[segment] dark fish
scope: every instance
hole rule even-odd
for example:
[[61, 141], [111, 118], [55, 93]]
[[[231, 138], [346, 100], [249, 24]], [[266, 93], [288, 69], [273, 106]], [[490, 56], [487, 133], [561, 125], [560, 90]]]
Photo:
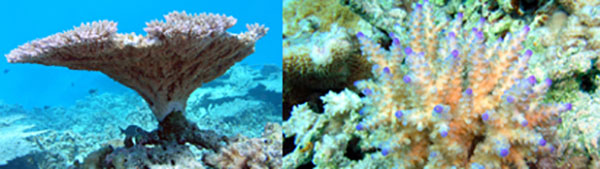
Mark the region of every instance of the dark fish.
[[87, 92], [91, 95], [97, 93], [97, 89], [91, 89]]
[[3, 73], [6, 74], [11, 70], [8, 69], [4, 69]]
[[122, 134], [126, 134], [124, 135], [131, 137], [140, 136], [144, 136], [148, 135], [148, 132], [137, 126], [133, 125], [129, 125], [126, 129], [119, 128]]

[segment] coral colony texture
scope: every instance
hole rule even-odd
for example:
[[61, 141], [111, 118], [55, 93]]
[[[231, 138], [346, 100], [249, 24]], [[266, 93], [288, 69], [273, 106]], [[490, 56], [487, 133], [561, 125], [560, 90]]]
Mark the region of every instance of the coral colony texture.
[[[563, 6], [571, 2], [538, 2], [539, 14], [523, 6], [536, 6], [527, 2], [503, 3], [465, 1], [461, 6], [455, 0], [446, 5], [441, 1], [359, 1], [336, 2], [347, 6], [329, 12], [338, 14], [353, 15], [340, 12], [349, 9], [362, 18], [353, 25], [330, 23], [344, 28], [345, 32], [320, 30], [336, 36], [320, 36], [340, 43], [339, 48], [360, 46], [360, 54], [344, 54], [368, 61], [361, 66], [354, 65], [358, 75], [362, 66], [369, 66], [368, 75], [350, 85], [339, 84], [317, 100], [304, 99], [304, 103], [294, 105], [283, 125], [285, 139], [283, 168], [533, 168], [600, 168], [599, 150], [600, 131], [595, 126], [600, 123], [598, 112], [593, 108], [598, 106], [597, 90], [585, 89], [599, 84], [600, 76], [596, 74], [597, 38], [598, 3], [585, 1], [575, 6], [587, 3], [586, 11], [572, 12], [571, 16], [565, 16]], [[303, 32], [303, 27], [296, 36], [285, 36], [284, 51], [302, 53], [295, 55], [284, 53], [284, 72], [311, 70], [311, 66], [296, 70], [303, 63], [334, 60], [343, 49], [327, 52], [327, 43], [322, 43], [326, 50], [311, 53], [301, 50], [294, 43], [301, 40], [316, 46], [327, 39], [311, 42], [318, 32]], [[317, 30], [322, 27], [326, 17], [315, 13], [297, 20], [322, 21], [307, 28]], [[365, 19], [373, 27], [361, 26]], [[469, 9], [466, 4], [477, 6], [475, 10]], [[315, 70], [323, 67], [313, 65]], [[325, 71], [340, 72], [336, 69]], [[301, 3], [287, 1], [288, 4]], [[284, 90], [290, 86], [285, 83]]]
[[283, 30], [283, 56], [284, 88], [284, 109], [289, 112], [293, 105], [302, 103], [310, 99], [315, 99], [333, 89], [343, 89], [343, 86], [351, 85], [354, 81], [370, 77], [370, 65], [365, 65], [366, 59], [359, 54], [359, 44], [353, 41], [350, 35], [355, 33], [354, 27], [365, 27], [365, 29], [373, 28], [358, 16], [334, 0], [312, 1], [304, 1], [284, 0], [283, 17], [284, 23]]
[[[225, 31], [236, 23], [236, 18], [221, 15], [207, 14], [189, 15], [184, 12], [172, 12], [165, 16], [165, 21], [154, 21], [147, 23], [146, 36], [116, 33], [116, 23], [109, 21], [87, 23], [68, 31], [30, 42], [10, 52], [6, 57], [9, 63], [33, 63], [62, 66], [78, 70], [92, 70], [99, 71], [137, 92], [146, 104], [148, 108], [133, 97], [125, 97], [120, 101], [113, 101], [115, 96], [94, 96], [91, 100], [100, 104], [84, 104], [66, 110], [47, 107], [40, 111], [53, 112], [47, 118], [68, 118], [76, 128], [42, 134], [46, 131], [16, 132], [21, 134], [7, 137], [17, 140], [39, 135], [26, 144], [33, 143], [54, 160], [41, 161], [42, 168], [66, 168], [59, 165], [63, 161], [73, 162], [72, 168], [203, 168], [207, 166], [218, 168], [267, 168], [281, 163], [281, 139], [276, 139], [270, 134], [264, 134], [262, 138], [247, 139], [243, 136], [230, 136], [240, 131], [233, 131], [231, 125], [246, 122], [254, 128], [266, 126], [265, 133], [277, 133], [279, 124], [265, 124], [269, 119], [276, 123], [278, 118], [258, 117], [256, 111], [273, 112], [266, 115], [279, 116], [275, 108], [263, 109], [274, 106], [272, 101], [257, 101], [264, 98], [249, 97], [238, 95], [231, 95], [226, 92], [214, 95], [204, 90], [195, 90], [200, 86], [224, 74], [237, 62], [254, 52], [254, 43], [266, 34], [268, 28], [255, 24], [247, 26], [248, 32], [233, 35]], [[252, 74], [243, 80], [248, 94], [270, 92], [276, 97], [281, 91], [281, 82], [276, 81], [282, 77], [268, 66], [262, 67], [262, 73], [240, 65], [225, 75], [229, 78], [217, 82], [241, 88], [230, 80]], [[226, 119], [220, 124], [197, 124], [191, 121], [210, 116], [206, 113], [219, 114]], [[90, 124], [102, 123], [90, 129], [77, 124], [94, 119]], [[234, 110], [220, 107], [238, 103], [240, 107], [253, 108]], [[235, 120], [240, 116], [261, 119], [265, 121]], [[17, 157], [30, 151], [29, 146], [23, 145], [23, 153], [13, 154]], [[213, 154], [203, 162], [195, 157]], [[18, 131], [24, 131], [28, 126], [13, 126]], [[261, 135], [248, 131], [242, 133], [256, 137]], [[216, 102], [205, 102], [211, 100], [207, 96], [220, 100]], [[52, 127], [61, 128], [59, 124], [46, 124]], [[188, 103], [199, 109], [187, 109]], [[90, 134], [108, 132], [108, 136]], [[82, 118], [84, 112], [94, 112]], [[98, 147], [97, 141], [106, 142]], [[208, 126], [214, 127], [210, 129], [200, 129]], [[227, 161], [214, 162], [223, 158]], [[11, 107], [8, 111], [19, 110]], [[121, 110], [129, 110], [119, 115]], [[195, 97], [189, 101], [190, 94]], [[102, 106], [109, 103], [110, 107]], [[61, 115], [65, 117], [51, 117]]]
[[471, 165], [497, 168], [512, 165], [523, 168], [531, 157], [541, 153], [549, 153], [554, 146], [548, 143], [542, 131], [550, 127], [557, 119], [558, 114], [571, 109], [572, 104], [551, 104], [541, 103], [542, 98], [552, 83], [551, 79], [542, 79], [539, 83], [535, 76], [528, 76], [521, 73], [527, 69], [527, 63], [533, 52], [523, 49], [522, 42], [531, 29], [526, 26], [520, 31], [494, 41], [487, 40], [481, 31], [489, 24], [484, 17], [475, 27], [467, 28], [462, 26], [463, 13], [459, 13], [451, 20], [437, 20], [432, 16], [434, 8], [425, 1], [414, 9], [407, 29], [395, 34], [389, 53], [382, 50], [380, 46], [360, 32], [356, 34], [362, 45], [362, 49], [374, 64], [373, 72], [377, 78], [357, 82], [356, 86], [363, 91], [365, 105], [361, 111], [366, 116], [356, 127], [371, 145], [380, 149], [381, 155], [374, 158], [402, 158], [406, 160], [392, 163], [392, 166], [409, 167], [443, 167]]

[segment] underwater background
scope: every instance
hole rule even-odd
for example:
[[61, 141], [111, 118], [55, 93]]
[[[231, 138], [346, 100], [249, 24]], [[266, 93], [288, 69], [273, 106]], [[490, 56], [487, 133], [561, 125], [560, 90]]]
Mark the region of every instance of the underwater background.
[[[219, 78], [204, 84], [193, 93], [187, 103], [186, 115], [189, 120], [198, 124], [200, 128], [210, 129], [230, 137], [241, 135], [251, 138], [260, 137], [268, 123], [281, 123], [282, 74], [281, 67], [281, 4], [239, 0], [231, 1], [74, 1], [3, 1], [0, 6], [0, 17], [5, 23], [0, 30], [3, 39], [0, 43], [0, 51], [5, 54], [25, 43], [68, 30], [83, 23], [102, 20], [109, 20], [117, 22], [118, 33], [127, 33], [146, 34], [143, 30], [145, 23], [154, 20], [164, 20], [162, 16], [173, 11], [184, 11], [190, 14], [208, 13], [223, 14], [237, 18], [237, 24], [227, 31], [233, 33], [240, 33], [246, 31], [246, 24], [263, 23], [269, 30], [265, 37], [257, 41], [254, 53], [235, 65]], [[143, 99], [135, 92], [99, 72], [73, 70], [63, 67], [34, 64], [9, 64], [5, 59], [1, 59], [0, 64], [0, 148], [0, 168], [71, 168], [75, 162], [83, 163], [84, 158], [91, 152], [107, 145], [122, 146], [123, 130], [129, 125], [136, 125], [147, 131], [157, 129], [157, 121]], [[205, 150], [193, 149], [199, 159]]]

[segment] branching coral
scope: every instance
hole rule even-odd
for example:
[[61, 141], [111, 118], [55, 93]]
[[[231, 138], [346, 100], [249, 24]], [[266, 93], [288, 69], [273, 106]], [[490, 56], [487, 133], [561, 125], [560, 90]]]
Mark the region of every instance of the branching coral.
[[253, 169], [280, 168], [282, 164], [281, 162], [282, 154], [281, 150], [282, 146], [281, 127], [278, 123], [270, 123], [265, 126], [265, 130], [263, 133], [262, 138], [253, 138], [249, 139], [241, 136], [228, 146], [221, 149], [219, 153], [210, 155], [205, 158], [204, 161], [209, 164], [220, 168], [237, 169], [246, 168]]
[[406, 26], [393, 33], [394, 40], [388, 52], [361, 33], [357, 35], [362, 45], [362, 51], [369, 55], [369, 61], [376, 65], [371, 69], [377, 78], [357, 82], [356, 84], [365, 95], [364, 120], [356, 127], [364, 138], [365, 146], [378, 148], [382, 154], [373, 157], [382, 160], [396, 159], [387, 167], [414, 168], [426, 167], [441, 168], [456, 166], [485, 166], [490, 168], [527, 167], [526, 162], [531, 161], [538, 155], [550, 152], [554, 147], [542, 133], [542, 129], [552, 127], [558, 114], [571, 109], [571, 104], [547, 104], [540, 102], [552, 82], [548, 79], [538, 82], [535, 76], [525, 76], [524, 72], [527, 68], [527, 62], [533, 51], [523, 49], [522, 43], [526, 38], [530, 28], [526, 26], [520, 31], [506, 35], [498, 40], [486, 40], [482, 30], [491, 25], [483, 18], [472, 27], [462, 27], [463, 17], [461, 12], [452, 19], [436, 12], [436, 7], [424, 0], [424, 4], [417, 4]]
[[358, 123], [360, 116], [356, 113], [362, 104], [359, 96], [346, 88], [341, 93], [330, 92], [326, 95], [320, 98], [325, 104], [325, 109], [323, 114], [316, 113], [306, 104], [297, 105], [293, 109], [291, 118], [283, 124], [283, 132], [285, 136], [290, 138], [295, 137], [294, 143], [296, 144], [295, 150], [283, 158], [283, 164], [282, 168], [295, 168], [311, 161], [320, 168], [340, 168], [353, 166], [349, 159], [344, 156], [344, 150], [348, 146], [348, 142], [352, 137], [350, 134], [355, 132], [355, 127]]

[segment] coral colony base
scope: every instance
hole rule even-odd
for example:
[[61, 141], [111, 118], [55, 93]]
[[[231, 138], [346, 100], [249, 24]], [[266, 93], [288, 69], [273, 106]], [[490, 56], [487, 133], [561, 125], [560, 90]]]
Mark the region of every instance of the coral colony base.
[[[276, 165], [276, 153], [269, 152], [271, 143], [242, 138], [230, 139], [211, 130], [200, 129], [184, 115], [188, 97], [197, 88], [223, 74], [234, 64], [254, 52], [254, 43], [266, 34], [269, 29], [257, 24], [247, 26], [249, 31], [241, 34], [232, 34], [225, 31], [236, 23], [236, 18], [221, 15], [207, 14], [189, 15], [184, 12], [173, 12], [165, 16], [166, 21], [154, 21], [147, 23], [146, 36], [116, 33], [116, 22], [102, 21], [84, 24], [71, 30], [27, 43], [11, 51], [6, 57], [9, 63], [35, 63], [49, 65], [65, 66], [71, 69], [100, 71], [122, 84], [135, 90], [145, 100], [159, 123], [158, 129], [148, 132], [137, 126], [130, 126], [121, 131], [126, 135], [125, 147], [115, 148], [111, 146], [104, 147], [91, 154], [80, 164], [76, 164], [75, 168], [111, 168], [164, 167], [203, 168], [192, 156], [185, 143], [223, 153], [222, 155], [211, 156], [210, 159], [225, 159], [230, 161], [206, 163], [215, 167], [247, 167], [251, 166], [255, 167]], [[238, 147], [255, 148], [247, 151], [237, 151]], [[239, 161], [238, 157], [251, 157]]]
[[321, 98], [325, 105], [323, 114], [316, 113], [305, 104], [295, 106], [288, 121], [284, 122], [283, 129], [286, 138], [294, 138], [295, 149], [284, 157], [284, 168], [295, 168], [311, 162], [319, 168], [529, 168], [528, 163], [537, 163], [536, 159], [555, 153], [558, 142], [554, 138], [560, 114], [572, 110], [572, 103], [547, 103], [542, 100], [553, 82], [550, 78], [541, 79], [533, 75], [526, 74], [529, 60], [533, 54], [532, 50], [524, 48], [524, 43], [530, 30], [530, 26], [524, 26], [519, 30], [497, 38], [489, 37], [483, 33], [495, 24], [483, 17], [474, 22], [465, 18], [462, 12], [450, 17], [436, 6], [426, 0], [414, 5], [407, 21], [385, 29], [390, 30], [391, 45], [388, 50], [360, 31], [356, 35], [363, 53], [373, 65], [372, 70], [373, 78], [356, 81], [353, 85], [362, 93], [363, 97], [347, 89], [338, 93], [331, 92]]

